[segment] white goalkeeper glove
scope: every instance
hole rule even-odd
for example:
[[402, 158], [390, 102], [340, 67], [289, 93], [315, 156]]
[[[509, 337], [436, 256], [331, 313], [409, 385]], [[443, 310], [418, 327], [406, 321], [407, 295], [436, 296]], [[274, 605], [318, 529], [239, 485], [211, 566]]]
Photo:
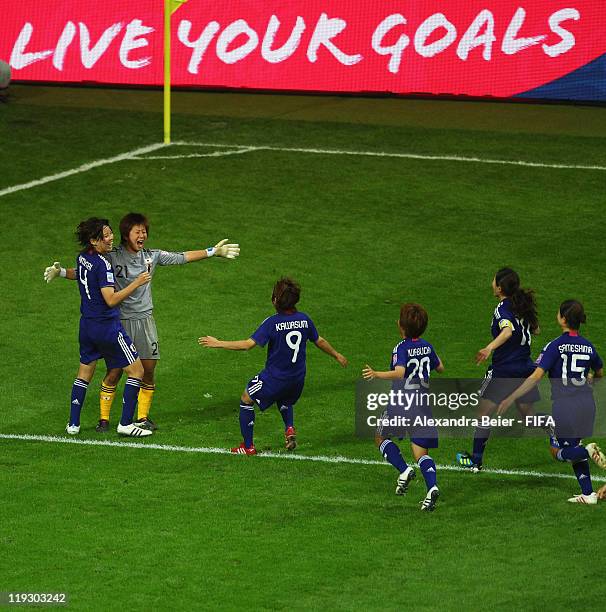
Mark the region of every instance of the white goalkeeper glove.
[[48, 284], [53, 280], [60, 275], [65, 277], [65, 271], [61, 266], [59, 262], [54, 262], [52, 266], [47, 267], [44, 272], [44, 279]]
[[228, 239], [223, 239], [213, 247], [207, 249], [208, 258], [215, 255], [229, 259], [234, 259], [239, 256], [240, 252], [239, 244], [235, 244], [231, 243], [227, 244]]

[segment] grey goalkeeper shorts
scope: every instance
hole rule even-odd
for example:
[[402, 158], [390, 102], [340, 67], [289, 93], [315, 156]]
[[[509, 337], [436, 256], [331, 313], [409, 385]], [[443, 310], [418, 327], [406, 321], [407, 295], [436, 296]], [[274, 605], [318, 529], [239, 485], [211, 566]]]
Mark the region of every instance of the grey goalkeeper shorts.
[[121, 319], [121, 322], [134, 344], [141, 359], [157, 360], [160, 359], [157, 328], [153, 316], [141, 319]]

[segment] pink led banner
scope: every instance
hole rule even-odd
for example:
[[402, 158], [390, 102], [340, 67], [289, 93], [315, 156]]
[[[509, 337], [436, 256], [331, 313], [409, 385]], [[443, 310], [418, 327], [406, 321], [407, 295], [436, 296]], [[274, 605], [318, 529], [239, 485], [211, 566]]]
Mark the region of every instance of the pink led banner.
[[[601, 0], [539, 1], [514, 2], [507, 0], [373, 0], [322, 0], [256, 1], [236, 0], [224, 3], [190, 0], [173, 15], [172, 51], [172, 80], [174, 86], [334, 92], [457, 95], [507, 97], [518, 96], [606, 100], [606, 3]], [[92, 82], [106, 84], [162, 85], [162, 0], [117, 0], [109, 3], [96, 0], [22, 0], [6, 4], [0, 24], [0, 58], [10, 62], [14, 79], [26, 81]]]

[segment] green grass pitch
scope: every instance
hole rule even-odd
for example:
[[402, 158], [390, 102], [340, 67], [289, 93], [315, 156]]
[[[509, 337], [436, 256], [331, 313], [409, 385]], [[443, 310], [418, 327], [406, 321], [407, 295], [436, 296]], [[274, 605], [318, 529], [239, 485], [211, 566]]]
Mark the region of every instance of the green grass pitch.
[[[72, 234], [78, 221], [91, 215], [107, 215], [115, 225], [128, 210], [145, 212], [151, 220], [150, 247], [178, 250], [203, 248], [226, 236], [241, 244], [242, 256], [233, 262], [214, 260], [158, 270], [152, 284], [162, 353], [152, 414], [161, 427], [149, 442], [187, 448], [228, 447], [239, 442], [238, 399], [246, 381], [262, 367], [265, 353], [259, 348], [245, 354], [201, 349], [196, 340], [203, 333], [230, 339], [246, 338], [271, 311], [271, 288], [278, 275], [293, 275], [304, 287], [300, 307], [311, 315], [323, 335], [351, 361], [346, 371], [311, 346], [306, 389], [296, 411], [300, 455], [380, 460], [374, 444], [354, 437], [354, 386], [365, 363], [384, 368], [398, 336], [395, 324], [401, 301], [412, 300], [425, 304], [431, 319], [425, 336], [441, 354], [449, 376], [478, 376], [474, 352], [487, 342], [492, 308], [491, 279], [496, 268], [510, 264], [538, 294], [542, 331], [533, 352], [558, 333], [554, 315], [560, 301], [573, 296], [583, 301], [590, 319], [584, 333], [606, 353], [606, 312], [602, 284], [605, 269], [603, 209], [605, 171], [418, 159], [262, 150], [237, 155], [120, 161], [0, 197], [2, 261], [0, 433], [62, 436], [77, 362], [78, 291], [62, 278], [47, 286], [42, 280], [43, 268], [55, 260], [71, 266], [77, 250]], [[602, 608], [603, 586], [599, 557], [604, 531], [604, 504], [591, 509], [565, 503], [578, 490], [575, 480], [523, 475], [525, 471], [569, 474], [569, 467], [551, 462], [545, 440], [494, 440], [489, 443], [485, 464], [521, 473], [474, 475], [446, 469], [438, 473], [442, 497], [433, 515], [418, 511], [425, 487], [419, 477], [403, 500], [393, 495], [396, 473], [389, 465], [289, 460], [119, 446], [90, 446], [0, 438], [3, 494], [0, 591], [66, 592], [73, 609], [403, 609], [464, 609], [479, 605], [497, 609]], [[176, 140], [225, 144], [474, 157], [550, 164], [606, 166], [604, 108], [221, 94], [176, 95], [173, 136]], [[20, 87], [0, 110], [0, 191], [160, 141], [159, 93]], [[259, 450], [282, 452], [281, 421], [275, 409], [257, 417], [255, 436]], [[101, 365], [89, 390], [79, 439], [95, 441]], [[439, 464], [452, 466], [455, 452], [468, 442], [443, 440], [433, 455]], [[221, 151], [211, 146], [161, 148], [149, 156], [183, 156]], [[111, 413], [115, 424], [120, 407], [118, 398]], [[114, 432], [103, 439], [120, 442]]]

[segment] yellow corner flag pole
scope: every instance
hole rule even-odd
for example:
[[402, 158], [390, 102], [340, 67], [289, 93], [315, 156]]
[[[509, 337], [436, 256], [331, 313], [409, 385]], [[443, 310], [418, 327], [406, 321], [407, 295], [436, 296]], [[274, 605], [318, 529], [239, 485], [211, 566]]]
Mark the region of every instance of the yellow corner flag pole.
[[171, 140], [171, 16], [179, 7], [188, 0], [164, 0], [164, 144], [170, 144]]

